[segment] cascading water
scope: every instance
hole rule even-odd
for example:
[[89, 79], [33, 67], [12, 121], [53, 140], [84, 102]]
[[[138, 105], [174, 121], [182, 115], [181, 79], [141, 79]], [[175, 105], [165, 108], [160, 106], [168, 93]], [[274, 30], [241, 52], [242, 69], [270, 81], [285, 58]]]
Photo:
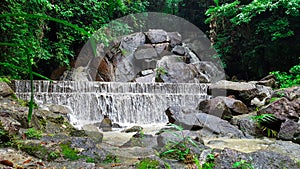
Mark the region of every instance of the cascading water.
[[[122, 123], [148, 124], [153, 123], [162, 123], [167, 122], [167, 117], [164, 112], [170, 105], [179, 104], [188, 107], [195, 108], [202, 99], [206, 99], [210, 96], [207, 95], [207, 84], [185, 83], [131, 83], [109, 82], [74, 81], [56, 81], [52, 82], [48, 81], [34, 81], [35, 91], [35, 101], [39, 104], [55, 104], [64, 105], [70, 107], [74, 113], [71, 115], [77, 119], [79, 123], [84, 124], [96, 122], [102, 120], [104, 115], [109, 115], [109, 116], [113, 122]], [[20, 99], [29, 100], [30, 96], [30, 81], [16, 81], [15, 83], [16, 94]]]

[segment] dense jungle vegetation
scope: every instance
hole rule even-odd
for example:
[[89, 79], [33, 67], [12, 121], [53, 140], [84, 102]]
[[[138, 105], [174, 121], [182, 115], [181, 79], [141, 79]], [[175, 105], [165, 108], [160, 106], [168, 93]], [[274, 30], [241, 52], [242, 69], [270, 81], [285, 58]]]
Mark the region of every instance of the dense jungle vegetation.
[[28, 79], [30, 70], [36, 72], [34, 78], [50, 77], [52, 71], [59, 66], [71, 67], [82, 46], [93, 33], [101, 27], [113, 20], [129, 14], [152, 11], [168, 13], [185, 18], [197, 26], [209, 36], [222, 61], [228, 77], [235, 76], [239, 79], [249, 80], [262, 78], [271, 72], [276, 75], [283, 88], [300, 83], [300, 16], [299, 12], [300, 6], [300, 0], [209, 0], [114, 0], [32, 0], [4, 0], [0, 5], [0, 28], [1, 32], [0, 41], [0, 51], [1, 55], [0, 62], [0, 77], [12, 79]]

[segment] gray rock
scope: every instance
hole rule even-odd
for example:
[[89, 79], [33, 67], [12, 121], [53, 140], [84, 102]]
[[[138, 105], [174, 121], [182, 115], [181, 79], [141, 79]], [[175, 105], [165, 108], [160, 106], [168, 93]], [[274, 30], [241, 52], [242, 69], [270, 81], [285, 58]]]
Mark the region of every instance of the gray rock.
[[152, 148], [157, 146], [157, 136], [153, 136], [151, 135], [138, 132], [139, 133], [134, 134], [132, 138], [130, 138], [130, 140], [122, 145], [121, 147], [123, 148], [124, 147], [135, 147], [135, 146], [139, 147], [143, 147]]
[[103, 129], [101, 130], [105, 132], [108, 131], [112, 131], [112, 122], [109, 118], [108, 116], [104, 116], [104, 117], [100, 124], [99, 128]]
[[256, 115], [256, 113], [250, 113], [252, 114], [247, 114], [243, 115], [235, 116], [232, 118], [230, 123], [238, 127], [247, 137], [247, 138], [251, 138], [251, 136], [262, 137], [263, 135], [262, 131], [254, 120], [253, 120], [250, 118]]
[[209, 91], [208, 93], [214, 96], [226, 96], [233, 95], [237, 98], [236, 99], [240, 100], [246, 104], [246, 105], [250, 105], [252, 98], [253, 100], [256, 96], [257, 97], [261, 99], [270, 96], [271, 94], [272, 89], [271, 88], [259, 85], [255, 85], [250, 83], [242, 82], [233, 82], [225, 80], [221, 80], [209, 86]]
[[158, 57], [156, 50], [152, 47], [152, 45], [147, 44], [142, 46], [137, 47], [137, 48], [134, 53], [134, 56], [136, 60], [141, 60], [150, 59]]
[[146, 37], [145, 36], [142, 32], [138, 32], [140, 33], [136, 33], [123, 37], [120, 43], [120, 49], [124, 51], [122, 52], [126, 55], [124, 56], [128, 56], [128, 54], [133, 53], [136, 49], [137, 47], [142, 45], [145, 44]]
[[240, 138], [244, 138], [244, 136], [242, 132], [228, 122], [219, 118], [218, 117], [203, 113], [200, 111], [189, 109], [186, 110], [181, 108], [180, 106], [170, 106], [165, 112], [168, 117], [170, 123], [172, 123], [182, 127], [187, 130], [200, 130], [200, 132], [202, 136], [211, 137], [219, 137]]
[[0, 96], [5, 97], [13, 94], [13, 91], [8, 84], [4, 82], [0, 82]]
[[47, 106], [49, 107], [49, 111], [53, 112], [54, 113], [58, 113], [64, 115], [71, 114], [72, 112], [72, 110], [70, 108], [63, 105], [52, 104], [52, 105]]
[[189, 58], [190, 63], [197, 63], [201, 61], [196, 54], [187, 47], [185, 47], [185, 50], [187, 58]]
[[280, 99], [271, 103], [268, 105], [260, 109], [257, 113], [258, 115], [263, 114], [273, 114], [279, 119], [283, 121], [285, 121], [289, 119], [294, 121], [297, 122], [298, 122], [300, 114], [300, 98], [297, 99], [292, 101], [290, 101], [286, 98], [284, 97]]
[[162, 82], [169, 83], [206, 83], [214, 81], [218, 76], [221, 72], [210, 62], [202, 62], [191, 64], [189, 64], [185, 63], [184, 57], [176, 55], [168, 55], [170, 56], [165, 56], [160, 60], [157, 63], [157, 69], [161, 68], [161, 69], [165, 70], [165, 73], [160, 75], [159, 76], [162, 81]]
[[155, 75], [154, 74], [150, 74], [148, 75], [136, 78], [135, 81], [141, 83], [151, 83], [155, 82]]
[[122, 126], [117, 123], [113, 123], [112, 126], [114, 128], [122, 128]]
[[167, 35], [169, 36], [170, 40], [170, 46], [173, 47], [177, 45], [180, 45], [182, 42], [182, 36], [177, 32], [168, 32]]
[[195, 154], [201, 154], [201, 153], [204, 149], [208, 149], [208, 147], [204, 145], [204, 143], [200, 136], [196, 131], [183, 130], [181, 131], [176, 131], [164, 132], [157, 136], [157, 145], [156, 150], [157, 148], [160, 152], [169, 151], [167, 150], [171, 148], [169, 147], [175, 147], [179, 146], [184, 145], [185, 147], [190, 149], [190, 153]]
[[300, 135], [300, 124], [292, 120], [288, 120], [283, 123], [282, 124], [280, 128], [280, 130], [278, 134], [278, 137], [283, 140], [295, 141], [294, 140], [294, 136]]
[[225, 148], [225, 149], [221, 151], [219, 156], [215, 159], [215, 168], [232, 168], [232, 165], [236, 162], [240, 162], [241, 160], [245, 160], [247, 164], [251, 165], [253, 168], [258, 169], [270, 169], [281, 168], [298, 169], [300, 166], [294, 160], [289, 157], [272, 151], [264, 150], [260, 150], [255, 152], [249, 153], [244, 153], [236, 151], [231, 149]]
[[145, 34], [147, 38], [147, 40], [148, 38], [150, 42], [155, 44], [160, 43], [166, 42], [170, 41], [169, 37], [166, 31], [165, 31], [161, 29], [149, 29], [149, 31], [147, 32], [145, 32]]
[[168, 51], [169, 49], [169, 43], [160, 43], [158, 44], [153, 44], [153, 46], [155, 49], [158, 55], [164, 54], [163, 53], [164, 51]]
[[94, 159], [95, 163], [100, 163], [104, 161], [108, 153], [107, 151], [100, 147], [96, 146], [96, 144], [93, 140], [89, 138], [77, 137], [73, 137], [73, 138], [67, 141], [62, 142], [65, 143], [71, 142], [70, 147], [75, 149], [79, 150], [78, 156], [85, 156]]
[[224, 72], [219, 69], [213, 62], [209, 61], [203, 61], [194, 63], [190, 64], [194, 67], [195, 67], [196, 72], [199, 73], [205, 74], [208, 78], [210, 83], [214, 83], [221, 80], [225, 78], [225, 76]]
[[242, 102], [238, 100], [232, 98], [221, 96], [219, 96], [209, 100], [205, 100], [200, 102], [197, 109], [198, 109], [204, 112], [218, 117], [224, 119], [231, 119], [233, 115], [245, 114], [248, 113], [248, 110], [246, 105]]
[[84, 125], [82, 128], [82, 130], [84, 130], [87, 136], [93, 140], [93, 142], [94, 140], [96, 144], [101, 143], [103, 139], [103, 133], [100, 132], [99, 128], [94, 125], [90, 124], [88, 125]]
[[186, 54], [185, 51], [185, 47], [181, 46], [178, 46], [178, 45], [174, 47], [171, 52], [172, 52], [176, 55], [184, 56]]
[[139, 132], [143, 130], [144, 129], [140, 126], [134, 126], [128, 129], [123, 130], [122, 132], [127, 132], [125, 133], [134, 132]]
[[298, 144], [293, 143], [290, 141], [288, 141], [276, 140], [274, 143], [268, 146], [267, 150], [270, 150], [279, 153], [283, 155], [289, 156], [291, 158], [296, 160], [300, 160], [300, 145]]
[[274, 91], [272, 97], [285, 97], [290, 100], [294, 100], [298, 98], [300, 98], [300, 86], [296, 86], [292, 87], [283, 89], [279, 89]]

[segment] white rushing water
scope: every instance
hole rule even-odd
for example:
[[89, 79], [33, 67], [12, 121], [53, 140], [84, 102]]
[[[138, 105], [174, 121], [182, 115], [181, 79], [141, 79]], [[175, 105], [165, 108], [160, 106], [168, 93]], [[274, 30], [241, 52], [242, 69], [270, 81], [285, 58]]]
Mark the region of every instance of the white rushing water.
[[[40, 104], [55, 104], [64, 105], [70, 107], [73, 112], [72, 117], [83, 123], [101, 121], [104, 115], [108, 115], [113, 122], [122, 123], [147, 124], [156, 123], [162, 123], [167, 122], [167, 117], [164, 112], [170, 105], [179, 104], [188, 107], [195, 108], [201, 100], [208, 98], [207, 91], [207, 84], [183, 83], [172, 84], [164, 83], [131, 83], [109, 82], [74, 81], [56, 81], [52, 82], [48, 81], [34, 81], [35, 91], [35, 100]], [[29, 100], [30, 96], [30, 81], [15, 81], [16, 90], [16, 94], [20, 99]]]

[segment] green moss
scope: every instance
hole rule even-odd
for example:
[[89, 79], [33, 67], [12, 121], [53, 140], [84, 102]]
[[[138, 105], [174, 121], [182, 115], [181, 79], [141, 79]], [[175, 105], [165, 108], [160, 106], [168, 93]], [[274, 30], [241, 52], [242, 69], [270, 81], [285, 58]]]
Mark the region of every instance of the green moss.
[[111, 163], [116, 163], [120, 162], [119, 158], [116, 156], [112, 154], [108, 154], [107, 156], [106, 154], [106, 157], [103, 162], [104, 163], [106, 164]]
[[60, 154], [59, 152], [52, 152], [48, 155], [48, 159], [49, 161], [54, 160], [62, 156]]
[[136, 169], [155, 169], [159, 168], [159, 161], [150, 159], [151, 158], [146, 158], [142, 160], [141, 159], [140, 163], [138, 163], [136, 167], [138, 168]]
[[24, 143], [20, 142], [22, 143], [19, 143], [18, 147], [23, 151], [29, 154], [30, 155], [31, 155], [44, 160], [48, 159], [48, 154], [49, 156], [48, 149], [49, 148], [44, 147], [44, 146], [31, 143], [28, 144]]
[[90, 157], [86, 157], [86, 162], [89, 163], [94, 163], [95, 161], [96, 160]]
[[72, 143], [67, 143], [65, 144], [60, 144], [61, 150], [62, 148], [62, 153], [64, 156], [65, 157], [71, 160], [77, 160], [84, 157], [81, 156], [78, 156], [77, 153], [79, 152], [74, 149], [70, 147], [70, 144]]
[[42, 136], [43, 132], [39, 130], [37, 130], [34, 128], [29, 128], [25, 133], [26, 137], [30, 139], [40, 139]]
[[70, 134], [70, 136], [79, 137], [86, 137], [87, 135], [84, 130], [71, 129]]

